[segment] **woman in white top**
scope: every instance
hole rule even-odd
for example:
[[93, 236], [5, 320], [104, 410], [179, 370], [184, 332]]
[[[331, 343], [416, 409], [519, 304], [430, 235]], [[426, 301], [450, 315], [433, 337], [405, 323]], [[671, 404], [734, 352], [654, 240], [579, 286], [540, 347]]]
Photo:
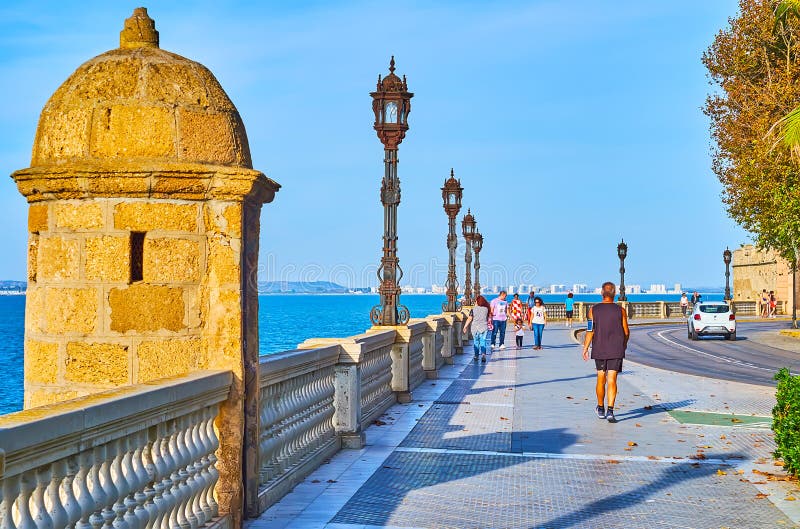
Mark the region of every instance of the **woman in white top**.
[[534, 300], [534, 305], [531, 311], [531, 326], [534, 337], [534, 349], [542, 349], [542, 336], [546, 321], [546, 310], [542, 298], [537, 296]]

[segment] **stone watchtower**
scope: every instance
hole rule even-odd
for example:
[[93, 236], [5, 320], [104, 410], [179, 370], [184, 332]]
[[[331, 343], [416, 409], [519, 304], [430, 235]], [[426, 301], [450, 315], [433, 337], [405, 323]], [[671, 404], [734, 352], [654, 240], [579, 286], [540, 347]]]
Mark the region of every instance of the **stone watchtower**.
[[[120, 47], [85, 62], [57, 90], [43, 108], [34, 142], [31, 166], [12, 175], [29, 206], [28, 285], [25, 325], [25, 408], [57, 402], [123, 385], [139, 383], [200, 369], [231, 369], [235, 384], [219, 423], [241, 442], [244, 416], [256, 414], [258, 347], [256, 268], [261, 204], [271, 201], [279, 186], [252, 167], [246, 132], [237, 110], [211, 72], [200, 64], [159, 48], [158, 33], [145, 8], [137, 8], [120, 33]], [[226, 459], [225, 451], [241, 453], [241, 447], [222, 445], [220, 464], [241, 466], [240, 458]]]

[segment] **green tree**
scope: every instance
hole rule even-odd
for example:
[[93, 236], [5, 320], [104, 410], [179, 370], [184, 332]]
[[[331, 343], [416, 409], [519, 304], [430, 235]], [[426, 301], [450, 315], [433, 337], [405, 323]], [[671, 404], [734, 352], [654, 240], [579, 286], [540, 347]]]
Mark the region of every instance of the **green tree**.
[[795, 111], [800, 95], [800, 0], [740, 0], [740, 13], [729, 21], [729, 27], [721, 30], [702, 58], [713, 84], [717, 89], [708, 96], [704, 111], [711, 121], [713, 168], [723, 186], [722, 197], [730, 216], [754, 235], [758, 246], [776, 250], [792, 262], [796, 262], [800, 245], [800, 187], [798, 181], [798, 160], [791, 159], [793, 151], [800, 157], [800, 108]]

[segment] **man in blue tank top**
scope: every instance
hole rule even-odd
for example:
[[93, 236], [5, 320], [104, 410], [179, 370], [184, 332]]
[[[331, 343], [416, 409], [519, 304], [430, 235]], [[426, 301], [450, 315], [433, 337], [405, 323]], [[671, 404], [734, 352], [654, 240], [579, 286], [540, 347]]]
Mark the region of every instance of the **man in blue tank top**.
[[[587, 319], [587, 330], [583, 347], [583, 359], [588, 362], [589, 356], [589, 348], [592, 348], [591, 356], [595, 361], [597, 373], [596, 392], [598, 404], [596, 410], [599, 419], [606, 419], [612, 423], [617, 422], [614, 413], [614, 405], [617, 394], [617, 375], [622, 369], [622, 365], [629, 336], [629, 331], [626, 310], [614, 303], [616, 291], [614, 283], [607, 282], [602, 285], [602, 303], [594, 305], [590, 310]], [[608, 407], [605, 406], [605, 398], [607, 394]]]

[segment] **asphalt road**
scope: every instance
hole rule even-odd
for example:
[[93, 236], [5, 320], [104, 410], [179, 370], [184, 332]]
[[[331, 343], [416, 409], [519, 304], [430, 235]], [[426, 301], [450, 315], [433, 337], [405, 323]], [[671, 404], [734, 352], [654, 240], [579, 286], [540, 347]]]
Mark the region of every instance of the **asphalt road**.
[[737, 322], [737, 341], [730, 341], [715, 337], [702, 337], [696, 341], [688, 340], [686, 325], [631, 326], [631, 334], [626, 355], [628, 359], [645, 365], [678, 372], [725, 380], [729, 380], [767, 386], [775, 386], [774, 375], [781, 367], [789, 367], [793, 374], [800, 373], [800, 354], [760, 344], [748, 339], [753, 333], [788, 328], [787, 322]]

